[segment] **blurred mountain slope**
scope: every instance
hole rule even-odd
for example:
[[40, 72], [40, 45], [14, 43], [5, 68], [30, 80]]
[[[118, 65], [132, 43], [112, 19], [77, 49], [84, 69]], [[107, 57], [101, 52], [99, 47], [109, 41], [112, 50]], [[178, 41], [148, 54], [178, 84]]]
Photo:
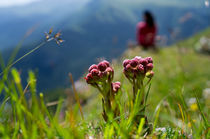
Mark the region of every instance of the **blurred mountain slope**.
[[[79, 28], [77, 25], [83, 23], [84, 19], [80, 18], [89, 18], [89, 14], [95, 10], [100, 9], [106, 13], [107, 8], [112, 7], [113, 9], [117, 9], [122, 12], [119, 16], [124, 19], [124, 13], [126, 17], [132, 21], [135, 22], [137, 18], [133, 15], [132, 10], [135, 9], [139, 9], [145, 6], [141, 6], [147, 4], [145, 8], [151, 5], [166, 7], [171, 7], [194, 8], [198, 7], [200, 8], [204, 5], [203, 1], [191, 0], [186, 1], [176, 0], [172, 1], [164, 0], [131, 0], [133, 1], [125, 0], [41, 0], [33, 3], [21, 6], [3, 7], [0, 8], [0, 30], [1, 28], [0, 36], [0, 40], [1, 44], [0, 49], [4, 49], [10, 47], [14, 47], [18, 42], [24, 35], [24, 34], [29, 28], [36, 27], [34, 32], [32, 36], [25, 41], [28, 43], [31, 41], [37, 40], [43, 30], [47, 30], [50, 27], [57, 27], [60, 29], [65, 29], [65, 27], [58, 27], [58, 25], [62, 25], [62, 23], [67, 22], [69, 28], [73, 24], [75, 28]], [[111, 18], [110, 15], [105, 16], [98, 15], [101, 20], [108, 21], [105, 19], [112, 20], [112, 16]], [[138, 17], [141, 15], [139, 13]], [[7, 41], [12, 39], [12, 41]]]
[[[65, 41], [60, 48], [53, 42], [42, 48], [24, 59], [16, 65], [21, 72], [23, 77], [27, 77], [27, 71], [30, 69], [36, 70], [38, 77], [38, 89], [52, 89], [60, 87], [60, 89], [69, 85], [68, 73], [71, 71], [76, 80], [87, 70], [85, 70], [92, 62], [97, 62], [97, 58], [103, 58], [110, 59], [118, 57], [127, 49], [127, 45], [129, 41], [135, 41], [135, 27], [137, 22], [141, 20], [141, 14], [144, 9], [149, 9], [154, 13], [159, 29], [159, 34], [168, 37], [168, 43], [172, 43], [178, 40], [181, 40], [194, 34], [210, 25], [210, 20], [209, 22], [210, 15], [207, 11], [208, 9], [202, 7], [200, 8], [192, 6], [186, 7], [178, 7], [175, 5], [160, 6], [161, 2], [157, 5], [149, 3], [145, 4], [136, 1], [128, 3], [128, 1], [124, 1], [120, 2], [117, 0], [113, 2], [109, 0], [95, 0], [87, 3], [73, 14], [65, 17], [63, 21], [56, 22], [56, 28], [54, 28], [55, 33], [61, 29], [62, 33], [62, 37]], [[46, 27], [39, 31], [39, 35], [35, 41], [32, 35], [30, 38], [24, 45], [17, 57], [21, 56], [28, 51], [33, 48], [40, 42], [44, 40], [43, 30], [49, 30], [51, 26], [46, 24]], [[12, 51], [10, 49], [4, 51], [4, 55], [8, 57]], [[176, 34], [172, 39], [171, 34]], [[25, 22], [24, 20], [20, 20]]]
[[[178, 96], [181, 94], [187, 103], [190, 98], [195, 98], [195, 93], [199, 98], [203, 98], [205, 104], [205, 100], [209, 105], [209, 97], [205, 99], [205, 95], [203, 91], [207, 88], [210, 88], [209, 80], [210, 78], [210, 56], [205, 54], [197, 53], [195, 50], [195, 45], [203, 36], [210, 38], [210, 28], [209, 28], [187, 39], [174, 44], [169, 47], [161, 49], [157, 52], [151, 51], [142, 51], [139, 47], [128, 49], [123, 53], [121, 57], [112, 60], [112, 66], [115, 72], [114, 81], [120, 81], [122, 86], [122, 92], [133, 94], [129, 91], [132, 91], [132, 85], [123, 74], [123, 67], [122, 63], [124, 59], [130, 59], [136, 56], [147, 57], [149, 56], [153, 58], [154, 64], [154, 68], [153, 70], [155, 73], [151, 83], [151, 89], [150, 91], [147, 112], [148, 115], [151, 119], [157, 105], [161, 103], [159, 102], [167, 97], [169, 103], [165, 103], [176, 110], [177, 106], [173, 104], [177, 104]], [[79, 83], [89, 89], [82, 90], [78, 88], [81, 100], [85, 101], [87, 103], [83, 107], [84, 113], [88, 113], [87, 115], [91, 117], [91, 113], [101, 113], [100, 105], [101, 107], [101, 96], [97, 89], [86, 84], [85, 80], [81, 79]], [[166, 118], [160, 116], [161, 124], [165, 125], [164, 124], [168, 125], [168, 121], [164, 122]], [[92, 116], [93, 120], [97, 117]], [[163, 110], [161, 114], [165, 115]]]

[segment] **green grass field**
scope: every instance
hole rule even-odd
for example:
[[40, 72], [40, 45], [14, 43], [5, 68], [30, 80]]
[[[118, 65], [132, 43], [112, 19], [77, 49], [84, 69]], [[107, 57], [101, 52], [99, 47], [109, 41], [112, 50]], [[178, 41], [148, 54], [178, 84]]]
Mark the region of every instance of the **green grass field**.
[[[20, 77], [18, 71], [14, 68], [5, 72], [1, 75], [0, 86], [0, 92], [4, 95], [4, 99], [1, 104], [0, 109], [0, 138], [7, 138], [74, 138], [206, 138], [210, 138], [210, 128], [209, 124], [210, 118], [210, 97], [209, 93], [205, 93], [205, 89], [210, 88], [210, 56], [195, 52], [195, 45], [201, 36], [205, 36], [210, 37], [210, 28], [195, 36], [184, 41], [179, 42], [170, 47], [159, 49], [159, 51], [143, 51], [139, 48], [128, 49], [120, 58], [113, 60], [111, 65], [114, 69], [114, 81], [121, 81], [121, 88], [118, 95], [116, 95], [115, 102], [120, 114], [116, 116], [111, 111], [107, 112], [109, 119], [105, 122], [101, 114], [102, 110], [101, 95], [98, 90], [90, 86], [85, 86], [85, 89], [76, 90], [80, 97], [75, 99], [68, 95], [64, 98], [57, 99], [54, 103], [44, 101], [45, 94], [36, 91], [36, 78], [32, 71], [29, 72], [28, 83], [26, 87], [22, 86]], [[154, 66], [153, 70], [155, 74], [151, 82], [150, 91], [148, 84], [143, 90], [138, 92], [135, 101], [132, 101], [132, 85], [124, 75], [122, 63], [124, 59], [136, 57], [135, 56], [147, 57], [149, 56], [153, 58]], [[143, 107], [139, 99], [143, 91], [148, 95], [148, 99], [147, 103]], [[143, 115], [147, 116], [147, 120], [143, 117], [137, 118], [143, 109]], [[81, 102], [81, 106], [77, 105], [80, 103], [72, 103], [76, 101]], [[82, 84], [86, 84], [84, 79], [81, 79]], [[2, 68], [6, 68], [2, 62]]]

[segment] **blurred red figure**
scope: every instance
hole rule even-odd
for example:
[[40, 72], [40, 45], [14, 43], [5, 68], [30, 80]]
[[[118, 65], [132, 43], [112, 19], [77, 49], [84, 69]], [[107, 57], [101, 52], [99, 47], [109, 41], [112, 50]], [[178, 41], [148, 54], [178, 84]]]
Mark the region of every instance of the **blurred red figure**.
[[138, 23], [137, 26], [137, 39], [138, 45], [144, 46], [142, 47], [146, 49], [151, 48], [155, 48], [155, 37], [157, 32], [157, 28], [154, 21], [152, 14], [148, 11], [145, 11], [143, 17], [144, 17], [144, 21]]

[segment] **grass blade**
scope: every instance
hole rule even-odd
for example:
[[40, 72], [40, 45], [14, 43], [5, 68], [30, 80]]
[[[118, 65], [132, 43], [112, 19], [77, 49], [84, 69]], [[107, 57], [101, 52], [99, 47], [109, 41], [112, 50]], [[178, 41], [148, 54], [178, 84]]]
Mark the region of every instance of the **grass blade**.
[[78, 94], [77, 94], [74, 82], [73, 77], [71, 73], [69, 73], [69, 77], [72, 84], [74, 95], [75, 93], [75, 98], [79, 107], [82, 119], [84, 120], [84, 117], [81, 105], [80, 106], [80, 102]]
[[209, 128], [209, 125], [207, 120], [203, 112], [198, 98], [196, 94], [195, 95], [196, 99], [199, 111], [201, 115], [205, 125], [205, 128]]

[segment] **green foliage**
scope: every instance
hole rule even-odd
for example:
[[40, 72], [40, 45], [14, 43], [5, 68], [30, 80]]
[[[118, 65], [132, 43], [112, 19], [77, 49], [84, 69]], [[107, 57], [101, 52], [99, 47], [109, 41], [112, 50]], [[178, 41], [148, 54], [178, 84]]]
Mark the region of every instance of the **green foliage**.
[[[83, 106], [84, 120], [79, 116], [79, 106], [75, 104], [66, 105], [67, 100], [63, 98], [59, 98], [55, 104], [49, 106], [44, 99], [44, 93], [37, 92], [36, 85], [37, 84], [36, 77], [33, 71], [29, 71], [28, 76], [27, 85], [23, 87], [21, 77], [19, 71], [14, 68], [5, 70], [5, 64], [1, 63], [2, 70], [3, 72], [0, 79], [0, 92], [3, 97], [0, 107], [0, 138], [67, 138], [88, 138], [92, 137], [99, 138], [140, 138], [144, 136], [150, 138], [191, 138], [210, 138], [209, 123], [209, 108], [208, 104], [209, 98], [204, 98], [202, 93], [203, 89], [208, 88], [207, 82], [210, 76], [209, 70], [210, 66], [209, 64], [210, 60], [208, 56], [199, 55], [194, 52], [191, 46], [194, 38], [185, 42], [181, 42], [176, 46], [170, 48], [166, 48], [157, 52], [143, 52], [138, 48], [130, 49], [124, 54], [123, 58], [130, 58], [136, 55], [148, 56], [152, 56], [154, 60], [154, 67], [155, 75], [151, 84], [143, 89], [137, 91], [136, 98], [133, 102], [132, 95], [132, 86], [122, 73], [122, 66], [119, 61], [113, 61], [113, 66], [115, 69], [115, 78], [123, 83], [121, 89], [115, 97], [115, 102], [119, 107], [120, 115], [113, 117], [113, 112], [107, 113], [111, 120], [104, 122], [100, 114], [102, 110], [100, 100], [102, 99], [96, 95], [98, 93], [94, 88], [83, 90], [83, 93], [90, 93], [95, 95], [88, 99], [87, 105]], [[145, 112], [148, 116], [148, 119], [141, 117], [136, 123], [136, 115], [147, 107]], [[142, 91], [148, 92], [144, 95], [145, 105], [141, 105]], [[147, 120], [149, 121], [148, 127], [144, 127]], [[55, 107], [54, 111], [49, 110], [51, 106]], [[195, 98], [195, 101], [189, 103], [189, 100]], [[153, 129], [152, 132], [148, 132], [148, 128]]]
[[[168, 48], [160, 49], [158, 52], [148, 51], [147, 52], [143, 51], [139, 48], [128, 49], [122, 57], [122, 58], [117, 60], [113, 60], [113, 65], [115, 72], [115, 80], [122, 82], [122, 91], [124, 96], [122, 96], [122, 101], [126, 103], [126, 104], [121, 103], [121, 105], [125, 106], [124, 110], [129, 109], [129, 105], [130, 106], [134, 105], [131, 101], [132, 97], [132, 91], [131, 93], [132, 87], [127, 79], [126, 81], [124, 76], [120, 74], [122, 71], [122, 61], [127, 58], [131, 58], [137, 55], [144, 57], [151, 56], [154, 60], [154, 72], [156, 73], [153, 79], [150, 91], [149, 92], [149, 97], [147, 97], [147, 104], [148, 104], [146, 112], [148, 116], [149, 122], [153, 124], [153, 131], [152, 135], [159, 135], [160, 133], [155, 130], [161, 127], [167, 129], [167, 127], [170, 127], [172, 131], [170, 133], [168, 132], [161, 133], [162, 136], [169, 138], [188, 137], [192, 136], [196, 138], [200, 138], [201, 136], [205, 138], [209, 138], [209, 103], [210, 97], [204, 97], [204, 93], [203, 90], [210, 87], [208, 81], [209, 83], [210, 73], [209, 74], [210, 65], [208, 64], [210, 61], [209, 56], [199, 54], [194, 51], [194, 45], [199, 39], [202, 35], [208, 36], [209, 32], [209, 29], [186, 41], [180, 42], [176, 45], [172, 47]], [[90, 98], [88, 106], [85, 106], [84, 110], [87, 108], [92, 108], [87, 110], [89, 111], [95, 112], [94, 109], [98, 109], [98, 97]], [[95, 92], [95, 90], [91, 89], [85, 93]], [[197, 105], [196, 101], [196, 95], [199, 102]], [[127, 124], [125, 127], [129, 127]], [[129, 136], [130, 132], [127, 132]], [[97, 112], [100, 113], [99, 109]]]
[[70, 111], [66, 111], [66, 120], [65, 118], [60, 119], [61, 113], [64, 113], [65, 111], [62, 111], [63, 103], [63, 99], [59, 99], [56, 109], [55, 113], [50, 113], [43, 99], [44, 95], [41, 93], [37, 96], [35, 75], [31, 70], [29, 73], [28, 84], [24, 90], [21, 84], [21, 79], [18, 71], [14, 67], [8, 75], [7, 81], [0, 83], [4, 83], [4, 86], [2, 92], [0, 92], [4, 94], [4, 99], [1, 104], [0, 115], [1, 124], [0, 122], [0, 136], [3, 138], [30, 138], [28, 137], [37, 138], [41, 138], [46, 137], [50, 138], [57, 137], [71, 138], [78, 137], [84, 137], [83, 130], [85, 129], [80, 129], [80, 134], [72, 134], [79, 132], [79, 128], [75, 128], [70, 121], [72, 118], [76, 120], [75, 116], [72, 116], [76, 114]]

